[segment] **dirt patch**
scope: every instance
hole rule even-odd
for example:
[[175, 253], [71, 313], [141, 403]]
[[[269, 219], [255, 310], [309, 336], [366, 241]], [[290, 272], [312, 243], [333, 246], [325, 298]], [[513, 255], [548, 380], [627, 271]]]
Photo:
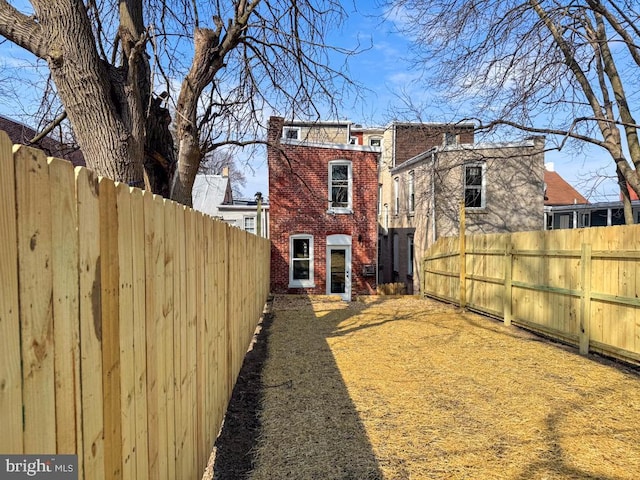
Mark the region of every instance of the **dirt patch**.
[[[640, 378], [636, 371], [605, 361], [597, 361], [518, 329], [444, 304], [415, 297], [365, 297], [349, 304], [328, 297], [278, 296], [273, 303], [273, 322], [269, 327], [268, 355], [259, 380], [253, 377], [252, 388], [261, 381], [261, 391], [237, 396], [248, 403], [258, 398], [261, 407], [248, 416], [241, 403], [238, 421], [247, 420], [252, 427], [229, 434], [228, 440], [239, 443], [242, 436], [253, 434], [253, 439], [229, 465], [217, 458], [216, 479], [408, 479], [412, 478], [607, 479], [633, 479], [640, 469]], [[220, 459], [224, 440], [217, 442]], [[228, 470], [243, 462], [243, 469]]]

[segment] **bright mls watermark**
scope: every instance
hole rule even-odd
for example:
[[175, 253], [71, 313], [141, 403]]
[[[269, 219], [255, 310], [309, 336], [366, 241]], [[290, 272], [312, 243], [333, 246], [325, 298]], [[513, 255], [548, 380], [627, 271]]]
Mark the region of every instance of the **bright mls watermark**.
[[78, 480], [78, 462], [77, 455], [0, 455], [0, 480], [36, 479], [57, 480]]

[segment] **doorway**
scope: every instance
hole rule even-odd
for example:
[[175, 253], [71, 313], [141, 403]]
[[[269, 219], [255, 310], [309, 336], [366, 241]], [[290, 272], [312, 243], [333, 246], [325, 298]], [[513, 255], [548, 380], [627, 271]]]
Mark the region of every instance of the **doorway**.
[[327, 239], [327, 295], [339, 295], [344, 300], [351, 301], [351, 236], [347, 235], [329, 235]]

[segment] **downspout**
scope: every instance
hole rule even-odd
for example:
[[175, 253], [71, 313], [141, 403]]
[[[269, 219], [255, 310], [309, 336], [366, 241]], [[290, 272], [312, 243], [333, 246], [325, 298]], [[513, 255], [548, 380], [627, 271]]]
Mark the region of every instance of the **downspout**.
[[435, 150], [431, 155], [432, 170], [431, 175], [431, 212], [432, 234], [432, 245], [436, 242], [437, 237], [436, 222], [436, 216], [435, 211], [436, 207], [435, 192], [435, 175], [436, 171], [435, 166]]

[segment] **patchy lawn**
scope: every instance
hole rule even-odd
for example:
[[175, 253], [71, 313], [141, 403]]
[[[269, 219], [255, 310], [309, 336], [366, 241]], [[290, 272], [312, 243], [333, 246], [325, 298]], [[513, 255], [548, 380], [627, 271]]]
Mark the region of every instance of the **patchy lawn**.
[[[260, 393], [254, 396], [261, 402], [257, 443], [251, 445], [250, 479], [457, 479], [635, 479], [640, 471], [640, 377], [637, 372], [613, 363], [579, 356], [575, 351], [479, 315], [419, 297], [369, 297], [349, 304], [327, 297], [277, 296], [273, 302], [266, 357], [261, 377]], [[216, 469], [216, 478], [245, 478], [224, 476], [224, 471]]]

